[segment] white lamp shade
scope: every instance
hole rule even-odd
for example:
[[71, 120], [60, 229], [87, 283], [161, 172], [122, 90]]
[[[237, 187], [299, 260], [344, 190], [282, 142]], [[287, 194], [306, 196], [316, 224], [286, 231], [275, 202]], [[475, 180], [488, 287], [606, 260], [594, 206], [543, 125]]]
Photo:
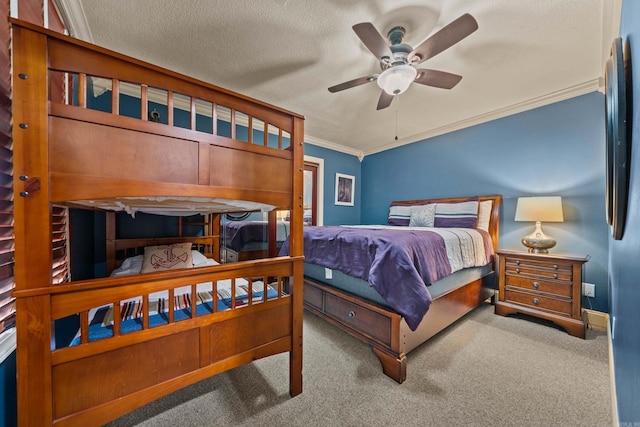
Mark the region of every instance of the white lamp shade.
[[550, 196], [548, 197], [524, 197], [518, 198], [515, 217], [515, 221], [546, 222], [563, 222], [563, 214], [561, 196]]
[[378, 86], [390, 95], [398, 95], [406, 91], [410, 85], [415, 79], [417, 74], [417, 70], [409, 64], [404, 64], [391, 67], [385, 70], [378, 76], [377, 81]]

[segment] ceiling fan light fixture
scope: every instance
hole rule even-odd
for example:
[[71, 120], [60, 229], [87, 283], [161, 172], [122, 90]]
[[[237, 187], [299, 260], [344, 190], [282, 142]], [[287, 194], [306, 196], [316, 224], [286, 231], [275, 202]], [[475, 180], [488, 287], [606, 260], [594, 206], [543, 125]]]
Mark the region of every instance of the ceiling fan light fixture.
[[377, 83], [380, 88], [390, 95], [398, 95], [406, 91], [410, 85], [415, 79], [417, 75], [417, 70], [409, 64], [403, 64], [390, 67], [385, 70], [378, 76]]

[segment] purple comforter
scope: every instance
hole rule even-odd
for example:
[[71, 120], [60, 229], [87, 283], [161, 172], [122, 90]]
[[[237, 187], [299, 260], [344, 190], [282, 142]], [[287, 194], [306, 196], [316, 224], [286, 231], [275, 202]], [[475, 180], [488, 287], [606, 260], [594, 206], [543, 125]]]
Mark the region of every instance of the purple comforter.
[[[304, 251], [305, 261], [328, 268], [338, 270], [346, 274], [366, 281], [398, 312], [403, 315], [409, 327], [414, 331], [426, 313], [432, 300], [427, 288], [429, 284], [452, 273], [444, 239], [437, 233], [426, 230], [413, 230], [354, 228], [334, 226], [322, 227], [306, 226], [304, 230]], [[280, 251], [281, 255], [288, 255], [288, 239]]]
[[261, 221], [232, 221], [224, 224], [224, 231], [225, 245], [239, 252], [245, 243], [258, 241], [259, 242], [267, 241], [268, 223]]

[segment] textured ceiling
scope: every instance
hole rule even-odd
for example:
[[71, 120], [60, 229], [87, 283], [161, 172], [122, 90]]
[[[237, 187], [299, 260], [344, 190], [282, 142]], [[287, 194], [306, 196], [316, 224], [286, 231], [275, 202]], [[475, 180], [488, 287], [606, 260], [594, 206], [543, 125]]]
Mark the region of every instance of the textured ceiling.
[[[73, 36], [305, 115], [306, 141], [358, 155], [365, 155], [596, 90], [602, 85], [603, 68], [619, 21], [620, 0], [392, 0], [259, 0], [188, 0], [56, 0]], [[463, 79], [454, 89], [446, 90], [414, 84], [385, 110], [375, 111], [380, 91], [375, 82], [332, 94], [326, 88], [348, 80], [380, 72], [377, 60], [363, 45], [351, 28], [356, 23], [371, 22], [383, 36], [394, 26], [403, 25], [407, 31], [404, 42], [414, 46], [464, 13], [470, 13], [478, 21], [478, 30], [451, 48], [424, 62], [421, 66], [462, 75]]]

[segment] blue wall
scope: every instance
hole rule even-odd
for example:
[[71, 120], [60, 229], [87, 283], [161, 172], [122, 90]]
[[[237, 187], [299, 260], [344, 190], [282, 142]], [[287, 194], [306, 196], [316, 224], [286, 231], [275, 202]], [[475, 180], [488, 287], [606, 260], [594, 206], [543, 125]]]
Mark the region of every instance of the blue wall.
[[437, 197], [489, 194], [502, 194], [504, 198], [500, 235], [500, 247], [524, 248], [520, 242], [521, 237], [533, 231], [533, 223], [514, 222], [516, 198], [521, 196], [538, 195], [558, 195], [563, 197], [564, 222], [543, 224], [544, 230], [557, 239], [557, 245], [552, 251], [588, 254], [592, 257], [586, 266], [584, 281], [596, 284], [596, 297], [589, 300], [584, 296], [583, 306], [608, 313], [608, 227], [605, 216], [604, 119], [604, 96], [598, 92], [557, 103], [365, 157], [362, 164], [362, 223], [386, 223], [388, 207], [391, 201]]
[[[324, 225], [352, 225], [361, 223], [361, 202], [363, 198], [361, 191], [362, 186], [361, 165], [357, 157], [352, 155], [343, 153], [306, 143], [304, 153], [303, 154], [324, 159]], [[336, 173], [351, 175], [355, 177], [355, 187], [354, 206], [349, 206], [335, 205], [335, 191]]]
[[620, 35], [623, 39], [623, 43], [628, 42], [630, 46], [633, 89], [632, 88], [633, 114], [631, 119], [632, 145], [631, 150], [629, 199], [627, 223], [622, 240], [610, 240], [611, 321], [615, 376], [618, 406], [618, 414], [621, 425], [640, 425], [640, 280], [640, 205], [640, 61], [640, 2], [632, 0], [623, 0]]
[[16, 374], [16, 354], [14, 350], [0, 365], [0, 396], [3, 396], [0, 400], [0, 427], [8, 427], [17, 425], [17, 405]]

